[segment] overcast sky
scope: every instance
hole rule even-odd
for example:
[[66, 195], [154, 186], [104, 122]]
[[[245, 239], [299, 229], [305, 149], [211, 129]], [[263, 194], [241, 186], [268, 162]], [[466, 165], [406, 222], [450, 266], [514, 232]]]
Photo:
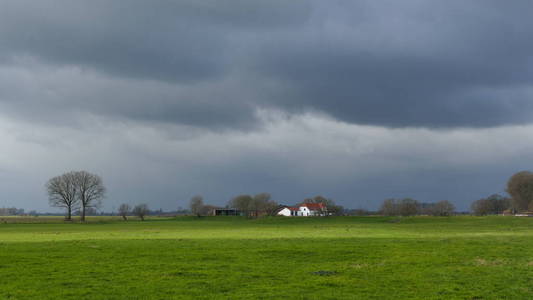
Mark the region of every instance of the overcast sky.
[[467, 209], [471, 201], [496, 193], [504, 193], [506, 180], [516, 171], [533, 169], [533, 1], [460, 0], [442, 1], [414, 0], [365, 1], [233, 0], [142, 1], [0, 0], [0, 205], [51, 212], [43, 186], [49, 178], [67, 171], [83, 169], [101, 175], [108, 189], [103, 209], [109, 211], [125, 201], [132, 204], [146, 202], [152, 209], [186, 207], [191, 196], [199, 194], [210, 204], [223, 205], [233, 196], [244, 193], [268, 192], [280, 203], [293, 204], [320, 193], [349, 208], [376, 209], [386, 197], [410, 197], [427, 202], [450, 200], [460, 209]]

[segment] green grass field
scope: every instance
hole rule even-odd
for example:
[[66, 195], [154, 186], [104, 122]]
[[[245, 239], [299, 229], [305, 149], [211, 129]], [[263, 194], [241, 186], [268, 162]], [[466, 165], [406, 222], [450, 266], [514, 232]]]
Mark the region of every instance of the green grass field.
[[135, 220], [127, 222], [106, 218], [94, 218], [85, 224], [74, 223], [66, 224], [56, 218], [0, 218], [0, 299], [272, 299], [533, 299], [533, 218], [497, 217], [424, 217], [402, 218], [370, 217], [303, 218], [265, 218], [253, 220], [242, 218], [222, 217], [162, 219], [156, 218], [143, 222]]

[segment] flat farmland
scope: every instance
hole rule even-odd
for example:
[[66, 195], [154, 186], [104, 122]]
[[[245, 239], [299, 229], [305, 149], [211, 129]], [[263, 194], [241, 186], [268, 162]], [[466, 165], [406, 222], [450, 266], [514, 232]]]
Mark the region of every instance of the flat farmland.
[[92, 218], [86, 223], [65, 223], [59, 218], [47, 217], [25, 218], [0, 218], [0, 299], [243, 299], [533, 299], [533, 218], [496, 217], [371, 217], [273, 218], [205, 217], [151, 218], [144, 222], [134, 219], [126, 222], [110, 217]]

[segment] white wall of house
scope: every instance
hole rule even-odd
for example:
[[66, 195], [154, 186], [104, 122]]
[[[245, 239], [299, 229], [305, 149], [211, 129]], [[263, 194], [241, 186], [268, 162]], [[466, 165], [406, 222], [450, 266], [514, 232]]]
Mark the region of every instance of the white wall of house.
[[298, 212], [298, 216], [309, 216], [310, 212], [310, 211], [307, 207], [303, 206], [300, 206]]
[[316, 216], [320, 215], [320, 213], [319, 211], [311, 210], [307, 207], [305, 206], [300, 206], [298, 212], [298, 216]]
[[291, 210], [287, 208], [284, 208], [278, 212], [277, 215], [286, 216], [291, 216]]

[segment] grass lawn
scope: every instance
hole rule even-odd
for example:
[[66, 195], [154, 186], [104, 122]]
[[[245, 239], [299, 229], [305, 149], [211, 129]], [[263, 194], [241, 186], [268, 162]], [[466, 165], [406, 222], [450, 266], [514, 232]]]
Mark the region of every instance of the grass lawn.
[[281, 298], [300, 299], [533, 299], [533, 218], [499, 217], [424, 217], [402, 218], [370, 217], [304, 218], [265, 218], [254, 220], [235, 217], [178, 218], [123, 221], [105, 218], [92, 218], [87, 224], [63, 223], [59, 218], [40, 218], [24, 219], [0, 217], [0, 299], [277, 299]]

